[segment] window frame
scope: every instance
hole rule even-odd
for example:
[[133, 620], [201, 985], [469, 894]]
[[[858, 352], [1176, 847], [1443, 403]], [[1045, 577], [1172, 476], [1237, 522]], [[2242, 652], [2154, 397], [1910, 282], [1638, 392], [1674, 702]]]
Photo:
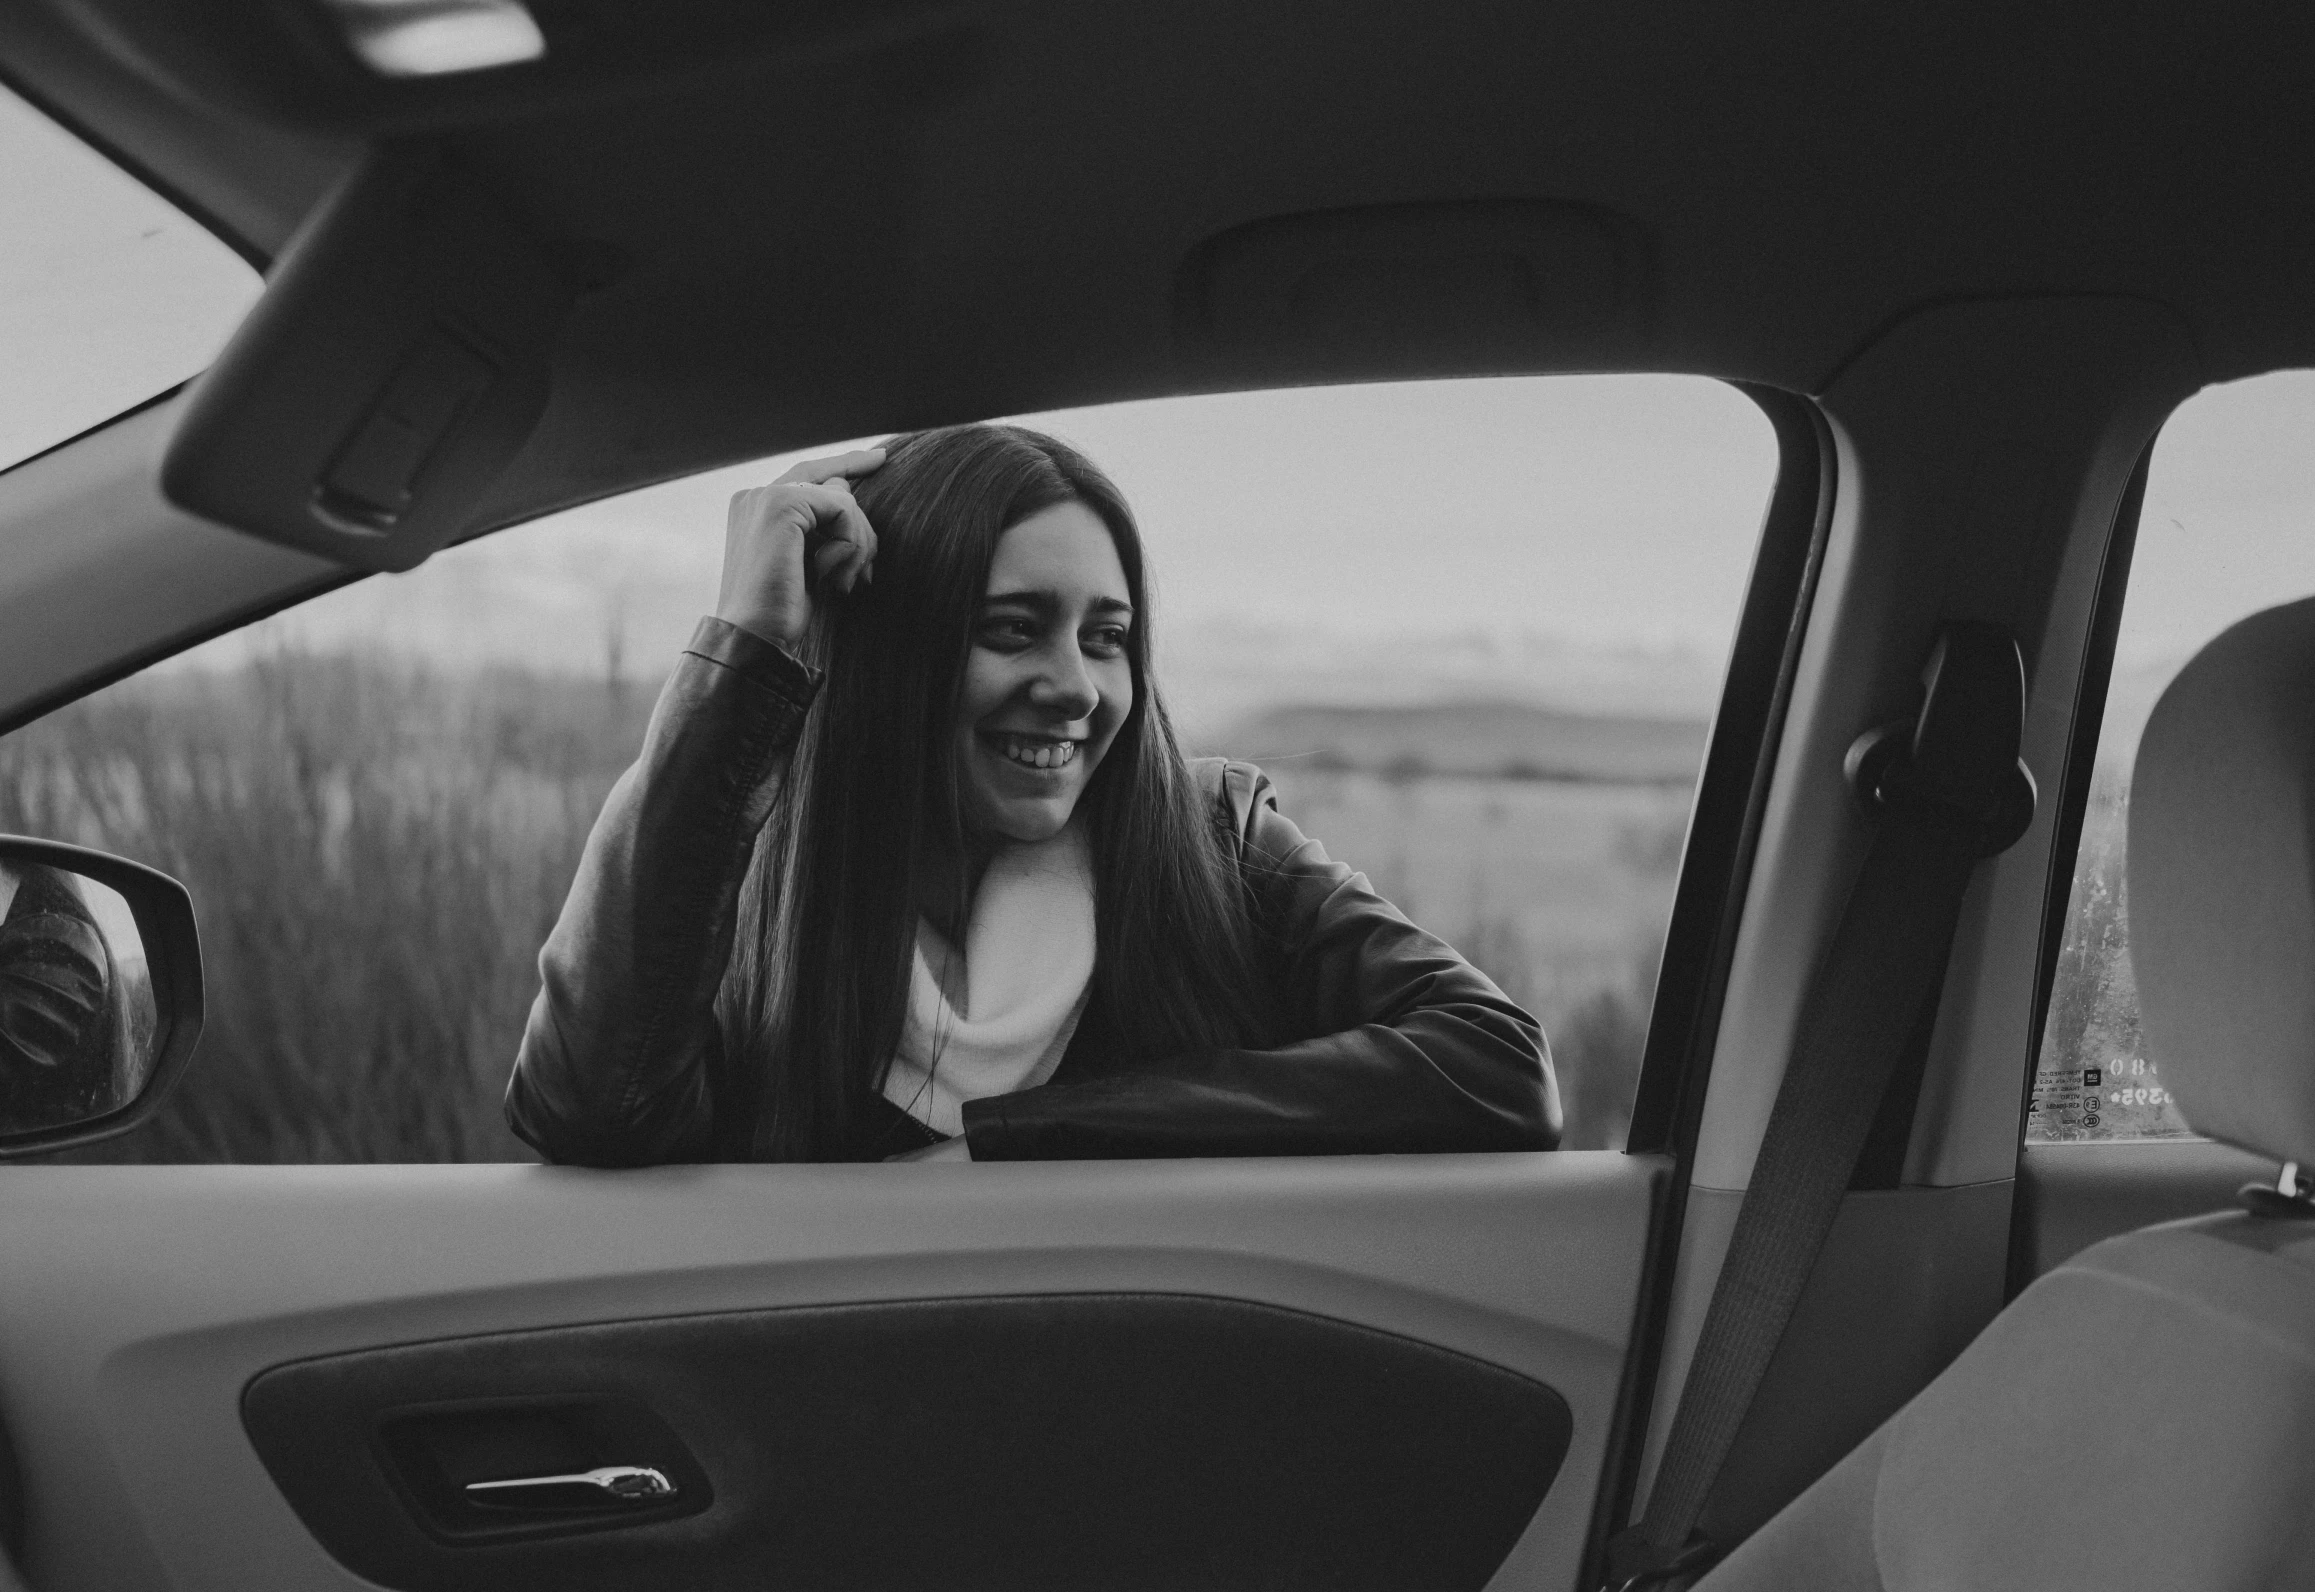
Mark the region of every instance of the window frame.
[[1593, 1509], [1581, 1584], [1593, 1585], [1606, 1574], [1606, 1543], [1631, 1516], [1667, 1331], [1683, 1222], [1722, 1009], [1781, 740], [1832, 529], [1839, 484], [1837, 452], [1829, 423], [1812, 399], [1761, 383], [1732, 382], [1769, 418], [1777, 442], [1778, 464], [1736, 626], [1694, 800], [1660, 966], [1624, 1154], [1664, 1155], [1670, 1162], [1646, 1241], [1635, 1320]]
[[2045, 878], [2030, 1031], [2017, 1106], [2017, 1141], [2023, 1154], [2057, 971], [2070, 914], [2073, 884], [2097, 760], [2116, 650], [2129, 590], [2131, 569], [2153, 455], [2161, 435], [2160, 427], [2141, 450], [2108, 527], [2102, 549], [2089, 630], [2079, 672]]

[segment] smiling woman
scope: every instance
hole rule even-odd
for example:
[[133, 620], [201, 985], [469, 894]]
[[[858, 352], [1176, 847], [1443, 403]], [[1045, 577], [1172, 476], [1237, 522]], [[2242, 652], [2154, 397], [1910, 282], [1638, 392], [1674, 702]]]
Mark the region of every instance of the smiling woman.
[[1249, 764], [1183, 758], [1151, 672], [1140, 534], [1118, 489], [1075, 449], [1020, 426], [973, 426], [905, 436], [882, 448], [806, 463], [732, 500], [718, 613], [702, 622], [656, 709], [641, 758], [608, 799], [555, 932], [507, 1101], [515, 1131], [552, 1159], [607, 1164], [706, 1159], [1030, 1158], [1550, 1148], [1560, 1131], [1558, 1099], [1538, 1024], [1442, 941], [1424, 933], [1280, 815], [1269, 782]]

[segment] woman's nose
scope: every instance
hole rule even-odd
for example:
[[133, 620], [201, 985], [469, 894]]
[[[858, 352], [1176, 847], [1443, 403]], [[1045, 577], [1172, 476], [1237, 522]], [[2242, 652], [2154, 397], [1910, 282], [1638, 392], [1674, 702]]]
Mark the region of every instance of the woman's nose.
[[1072, 720], [1089, 717], [1100, 702], [1099, 692], [1077, 647], [1073, 645], [1050, 650], [1030, 688], [1031, 700], [1042, 709], [1063, 715]]

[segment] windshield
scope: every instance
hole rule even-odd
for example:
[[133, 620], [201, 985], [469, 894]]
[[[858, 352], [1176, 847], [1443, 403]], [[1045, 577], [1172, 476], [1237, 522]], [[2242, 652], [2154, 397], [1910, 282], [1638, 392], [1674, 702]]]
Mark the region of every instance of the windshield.
[[0, 469], [8, 468], [178, 384], [206, 367], [263, 287], [258, 272], [202, 227], [17, 97], [0, 89], [0, 370]]

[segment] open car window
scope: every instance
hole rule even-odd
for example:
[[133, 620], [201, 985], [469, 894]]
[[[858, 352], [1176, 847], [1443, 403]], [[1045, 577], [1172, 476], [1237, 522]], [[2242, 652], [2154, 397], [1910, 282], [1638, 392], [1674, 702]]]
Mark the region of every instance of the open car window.
[[0, 470], [9, 467], [178, 385], [206, 367], [263, 287], [257, 271], [202, 227], [15, 95], [0, 88], [0, 369]]
[[[1705, 378], [1651, 376], [1460, 381], [1207, 396], [1018, 418], [1077, 444], [1116, 478], [1142, 521], [1152, 566], [1157, 680], [1189, 751], [1252, 760], [1273, 777], [1288, 817], [1543, 1020], [1567, 1104], [1566, 1147], [1621, 1145], [1695, 783], [1777, 458], [1770, 424], [1740, 392]], [[230, 635], [65, 708], [0, 743], [0, 826], [104, 846], [176, 872], [205, 904], [211, 1023], [188, 1081], [150, 1129], [91, 1154], [142, 1159], [443, 1160], [528, 1157], [502, 1124], [500, 1100], [537, 981], [536, 958], [610, 782], [636, 755], [657, 688], [715, 595], [727, 497], [785, 467], [778, 458], [628, 494], [451, 549], [410, 575], [370, 578]]]
[[2180, 407], [2162, 430], [2150, 463], [2059, 957], [2053, 980], [2026, 1125], [2028, 1143], [2193, 1138], [2142, 1041], [2136, 986], [2129, 959], [2129, 890], [2125, 838], [2131, 770], [2141, 732], [2164, 688], [2201, 647], [2237, 621], [2315, 590], [2315, 372], [2283, 372], [2207, 389]]

